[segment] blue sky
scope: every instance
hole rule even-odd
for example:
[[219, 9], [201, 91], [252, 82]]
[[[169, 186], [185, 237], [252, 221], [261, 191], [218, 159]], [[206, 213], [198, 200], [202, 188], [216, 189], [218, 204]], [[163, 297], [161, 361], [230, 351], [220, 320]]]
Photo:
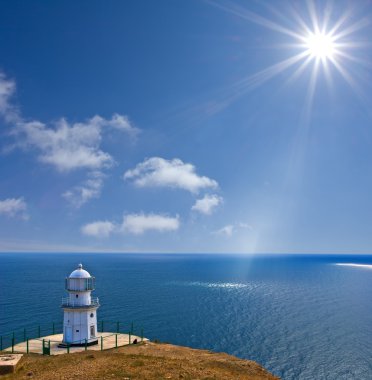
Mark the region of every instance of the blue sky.
[[0, 1], [0, 117], [1, 137], [0, 196], [0, 251], [231, 252], [370, 253], [372, 249], [372, 131], [371, 66], [372, 4], [369, 0], [350, 1], [170, 1], [16, 1]]

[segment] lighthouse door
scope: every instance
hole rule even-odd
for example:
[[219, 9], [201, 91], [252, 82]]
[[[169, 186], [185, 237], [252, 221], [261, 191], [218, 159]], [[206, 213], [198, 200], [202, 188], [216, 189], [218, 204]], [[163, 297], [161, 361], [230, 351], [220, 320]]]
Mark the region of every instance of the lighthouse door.
[[65, 329], [65, 341], [69, 343], [72, 342], [72, 327], [68, 326], [66, 326]]

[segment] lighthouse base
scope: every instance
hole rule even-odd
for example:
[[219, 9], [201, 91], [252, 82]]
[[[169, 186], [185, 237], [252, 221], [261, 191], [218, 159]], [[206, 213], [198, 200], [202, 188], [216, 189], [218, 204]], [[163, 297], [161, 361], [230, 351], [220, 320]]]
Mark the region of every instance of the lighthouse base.
[[71, 343], [63, 342], [59, 344], [58, 343], [58, 347], [62, 348], [71, 347], [82, 347], [89, 346], [98, 345], [98, 339], [94, 340], [92, 340], [86, 343], [85, 342], [81, 343]]
[[82, 352], [86, 350], [95, 351], [99, 351], [116, 348], [133, 344], [137, 339], [137, 342], [147, 341], [147, 339], [142, 336], [138, 336], [131, 334], [107, 332], [98, 332], [95, 338], [90, 339], [87, 342], [87, 347], [85, 347], [85, 340], [81, 340], [82, 344], [71, 344], [63, 340], [63, 334], [58, 334], [50, 335], [28, 340], [23, 342], [17, 343], [12, 346], [4, 348], [3, 345], [3, 351], [10, 353], [13, 351], [19, 353], [25, 353], [46, 354], [44, 348], [50, 348], [49, 354], [54, 355], [65, 354], [69, 353]]

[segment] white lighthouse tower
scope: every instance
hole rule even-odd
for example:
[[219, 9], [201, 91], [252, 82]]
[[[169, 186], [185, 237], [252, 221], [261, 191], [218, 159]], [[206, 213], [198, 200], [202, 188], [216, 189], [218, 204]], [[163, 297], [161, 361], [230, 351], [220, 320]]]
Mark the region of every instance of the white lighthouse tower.
[[97, 334], [97, 310], [100, 305], [97, 297], [91, 297], [91, 293], [95, 287], [95, 278], [90, 275], [87, 271], [83, 269], [82, 264], [79, 264], [77, 269], [72, 272], [68, 278], [66, 278], [65, 287], [69, 294], [67, 298], [62, 298], [62, 307], [64, 311], [63, 336], [63, 343], [71, 345], [92, 345], [98, 343]]

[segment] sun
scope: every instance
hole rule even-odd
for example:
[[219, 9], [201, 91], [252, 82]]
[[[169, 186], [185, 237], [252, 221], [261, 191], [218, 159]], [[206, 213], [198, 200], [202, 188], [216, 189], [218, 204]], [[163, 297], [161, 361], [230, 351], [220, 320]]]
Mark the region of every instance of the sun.
[[[287, 71], [291, 83], [302, 75], [308, 77], [308, 88], [306, 95], [304, 115], [310, 116], [317, 85], [325, 79], [326, 85], [333, 85], [336, 75], [343, 78], [360, 98], [367, 96], [362, 89], [359, 80], [362, 74], [367, 74], [366, 84], [371, 66], [371, 59], [366, 54], [371, 45], [366, 38], [371, 26], [370, 17], [370, 8], [339, 7], [334, 0], [326, 0], [322, 1], [310, 0], [299, 2], [288, 1], [283, 9], [274, 7], [267, 1], [263, 1], [265, 12], [270, 11], [268, 18], [236, 3], [232, 0], [205, 0], [209, 3], [226, 12], [274, 32], [273, 36], [281, 35], [289, 40], [278, 44], [282, 52], [287, 51], [287, 57], [268, 66], [235, 82], [226, 93], [224, 103], [228, 105], [243, 94], [262, 85], [283, 72]], [[368, 28], [367, 32], [361, 33], [364, 28]], [[354, 73], [359, 75], [354, 78]]]
[[333, 59], [335, 54], [336, 48], [335, 41], [332, 35], [319, 32], [317, 33], [310, 33], [306, 39], [305, 44], [307, 51], [308, 55], [314, 58], [323, 60], [328, 59]]

